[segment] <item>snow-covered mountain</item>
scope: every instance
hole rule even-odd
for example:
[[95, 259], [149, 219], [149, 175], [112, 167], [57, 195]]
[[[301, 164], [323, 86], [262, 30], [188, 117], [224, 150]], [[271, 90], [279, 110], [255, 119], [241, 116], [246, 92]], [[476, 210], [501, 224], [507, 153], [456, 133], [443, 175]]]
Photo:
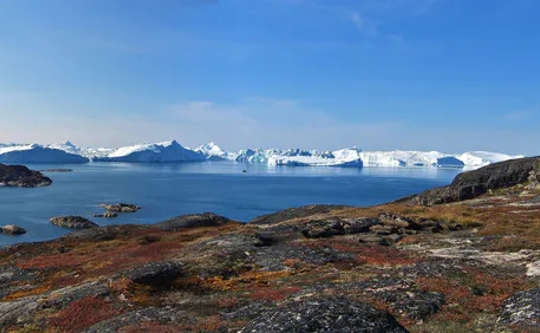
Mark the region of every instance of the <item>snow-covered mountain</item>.
[[180, 145], [176, 140], [152, 144], [145, 144], [122, 147], [111, 152], [104, 157], [94, 157], [93, 161], [110, 162], [173, 162], [196, 161], [201, 161], [206, 160], [206, 156], [200, 152], [188, 149]]
[[67, 150], [36, 144], [25, 145], [19, 144], [0, 145], [0, 163], [7, 163], [11, 164], [18, 163], [87, 163], [89, 159], [78, 154], [69, 152]]

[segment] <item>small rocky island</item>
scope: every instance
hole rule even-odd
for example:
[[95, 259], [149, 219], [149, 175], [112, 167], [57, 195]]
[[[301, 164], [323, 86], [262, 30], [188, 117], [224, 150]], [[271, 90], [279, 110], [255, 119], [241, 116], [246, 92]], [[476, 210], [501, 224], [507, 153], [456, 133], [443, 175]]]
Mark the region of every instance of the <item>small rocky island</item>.
[[117, 218], [119, 213], [134, 213], [141, 209], [141, 207], [134, 204], [121, 203], [113, 204], [107, 204], [103, 203], [99, 205], [106, 210], [104, 213], [99, 213], [93, 214], [94, 217], [99, 218]]
[[52, 182], [52, 180], [41, 173], [37, 171], [31, 170], [24, 166], [20, 165], [10, 165], [0, 164], [0, 186], [17, 187], [38, 187], [50, 185]]
[[85, 218], [80, 216], [60, 216], [58, 217], [54, 217], [50, 219], [50, 222], [55, 225], [60, 227], [72, 229], [83, 229], [99, 227], [96, 223], [92, 222]]
[[100, 206], [106, 210], [110, 212], [123, 213], [133, 213], [141, 209], [141, 207], [134, 204], [122, 203], [118, 203], [116, 204], [101, 204]]
[[[0, 327], [7, 332], [40, 332], [46, 327], [49, 332], [363, 332], [371, 333], [396, 332], [539, 332], [540, 320], [540, 158], [530, 158], [505, 162], [458, 175], [452, 184], [391, 203], [366, 208], [319, 205], [288, 209], [243, 223], [210, 213], [181, 216], [150, 225], [114, 225], [82, 229], [52, 241], [15, 245], [0, 250]], [[65, 227], [82, 221], [70, 217], [59, 220]], [[121, 206], [113, 208], [121, 213]]]
[[26, 233], [26, 230], [23, 228], [16, 225], [11, 224], [7, 224], [9, 225], [0, 226], [0, 233], [13, 236], [16, 235], [21, 235]]

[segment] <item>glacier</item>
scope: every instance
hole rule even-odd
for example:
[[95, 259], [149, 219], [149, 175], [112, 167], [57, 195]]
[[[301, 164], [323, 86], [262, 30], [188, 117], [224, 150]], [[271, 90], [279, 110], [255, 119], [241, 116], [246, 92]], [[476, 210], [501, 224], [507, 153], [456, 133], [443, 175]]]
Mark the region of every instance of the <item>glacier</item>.
[[148, 162], [152, 163], [202, 161], [233, 161], [240, 163], [265, 165], [269, 167], [290, 166], [311, 166], [373, 168], [377, 167], [398, 168], [455, 168], [470, 170], [482, 167], [492, 163], [523, 157], [523, 155], [512, 155], [482, 151], [476, 151], [454, 154], [432, 151], [404, 151], [400, 150], [386, 151], [365, 151], [356, 147], [325, 151], [297, 149], [244, 149], [237, 152], [228, 152], [224, 150], [214, 142], [210, 142], [192, 149], [181, 145], [175, 140], [156, 143], [143, 144], [114, 148], [103, 148], [81, 147], [75, 145], [69, 141], [63, 143], [46, 145], [32, 144], [0, 144], [0, 162], [5, 163], [85, 163], [90, 161], [103, 162], [128, 162], [135, 163]]

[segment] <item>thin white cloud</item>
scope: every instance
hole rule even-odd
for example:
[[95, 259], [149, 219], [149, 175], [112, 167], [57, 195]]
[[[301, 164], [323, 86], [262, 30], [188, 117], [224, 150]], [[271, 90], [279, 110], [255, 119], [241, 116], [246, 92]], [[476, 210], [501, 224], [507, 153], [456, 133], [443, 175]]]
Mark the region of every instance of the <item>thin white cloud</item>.
[[532, 114], [531, 112], [527, 111], [514, 111], [512, 112], [511, 112], [504, 114], [502, 118], [505, 120], [512, 121], [520, 121], [527, 120]]
[[375, 24], [366, 17], [360, 14], [360, 13], [356, 11], [352, 11], [348, 14], [350, 19], [360, 32], [371, 38], [375, 38], [378, 34], [378, 30]]

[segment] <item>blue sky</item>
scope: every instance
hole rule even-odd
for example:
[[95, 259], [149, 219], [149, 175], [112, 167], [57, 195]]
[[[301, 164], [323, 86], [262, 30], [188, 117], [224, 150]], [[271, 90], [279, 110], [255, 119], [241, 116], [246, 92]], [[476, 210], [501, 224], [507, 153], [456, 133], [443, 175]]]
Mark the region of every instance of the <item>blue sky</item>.
[[69, 139], [78, 144], [108, 146], [176, 139], [189, 147], [213, 140], [228, 149], [251, 147], [270, 147], [335, 148], [355, 145], [367, 150], [410, 149], [456, 152], [482, 150], [530, 154], [540, 154], [540, 19], [540, 2], [533, 0], [243, 0], [178, 0], [174, 1], [106, 0], [51, 0], [45, 1], [5, 0], [0, 2], [0, 142], [55, 142]]

